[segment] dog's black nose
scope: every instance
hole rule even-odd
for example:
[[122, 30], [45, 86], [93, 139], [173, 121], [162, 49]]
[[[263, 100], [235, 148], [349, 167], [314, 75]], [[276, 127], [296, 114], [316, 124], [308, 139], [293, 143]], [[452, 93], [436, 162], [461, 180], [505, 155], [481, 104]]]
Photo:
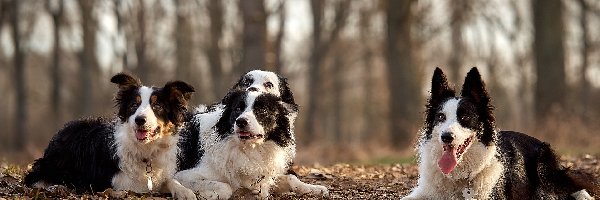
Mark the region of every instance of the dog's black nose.
[[447, 143], [452, 143], [453, 139], [454, 139], [451, 132], [445, 132], [441, 134], [441, 138], [442, 142]]
[[237, 124], [238, 128], [243, 129], [248, 125], [248, 123], [246, 119], [242, 118], [238, 118], [236, 121], [236, 126]]
[[135, 118], [135, 123], [139, 126], [141, 126], [145, 124], [146, 122], [146, 118], [143, 116], [139, 116]]
[[250, 87], [246, 90], [254, 92], [258, 91], [258, 88], [254, 87]]

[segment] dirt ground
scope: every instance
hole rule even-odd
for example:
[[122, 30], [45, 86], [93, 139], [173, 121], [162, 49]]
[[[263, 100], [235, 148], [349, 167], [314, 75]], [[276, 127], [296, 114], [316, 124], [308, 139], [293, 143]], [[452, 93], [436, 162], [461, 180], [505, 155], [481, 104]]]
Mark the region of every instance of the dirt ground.
[[[372, 165], [366, 166], [362, 165], [336, 164], [329, 166], [296, 166], [294, 169], [303, 181], [315, 184], [323, 185], [329, 188], [331, 194], [325, 199], [398, 199], [409, 193], [411, 188], [415, 186], [418, 175], [417, 166], [412, 164]], [[108, 191], [85, 195], [76, 195], [64, 187], [58, 187], [51, 191], [27, 188], [23, 186], [21, 180], [26, 170], [15, 166], [4, 164], [0, 165], [0, 198], [11, 199], [33, 198], [46, 199], [112, 199]], [[582, 170], [593, 174], [596, 179], [600, 179], [600, 156], [583, 155], [585, 156], [563, 158], [563, 165], [573, 169]], [[127, 193], [125, 197], [129, 199], [171, 199], [170, 194], [141, 194]], [[273, 195], [270, 199], [320, 199], [320, 197], [292, 194]], [[234, 199], [246, 199], [245, 191], [237, 191], [234, 195]]]

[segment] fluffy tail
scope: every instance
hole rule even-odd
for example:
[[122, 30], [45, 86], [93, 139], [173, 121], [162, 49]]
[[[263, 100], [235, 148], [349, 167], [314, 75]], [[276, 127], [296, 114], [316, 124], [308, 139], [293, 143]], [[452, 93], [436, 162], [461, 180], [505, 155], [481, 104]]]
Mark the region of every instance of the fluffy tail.
[[596, 197], [600, 196], [600, 183], [595, 179], [593, 175], [582, 171], [576, 170], [567, 170], [566, 172], [566, 176], [568, 176], [572, 183], [575, 187], [585, 189], [591, 195]]
[[600, 195], [600, 183], [596, 180], [595, 180], [593, 175], [579, 170], [572, 170], [561, 165], [558, 157], [548, 144], [545, 144], [544, 147], [540, 149], [540, 161], [547, 161], [545, 162], [539, 162], [538, 168], [538, 172], [540, 172], [540, 179], [547, 189], [554, 190], [555, 193], [563, 197], [569, 197], [574, 193], [578, 192], [584, 189], [593, 196], [597, 196]]
[[36, 183], [42, 179], [42, 173], [40, 172], [40, 168], [39, 166], [42, 161], [43, 160], [39, 159], [34, 162], [31, 170], [26, 174], [24, 178], [24, 182], [26, 186], [31, 187]]

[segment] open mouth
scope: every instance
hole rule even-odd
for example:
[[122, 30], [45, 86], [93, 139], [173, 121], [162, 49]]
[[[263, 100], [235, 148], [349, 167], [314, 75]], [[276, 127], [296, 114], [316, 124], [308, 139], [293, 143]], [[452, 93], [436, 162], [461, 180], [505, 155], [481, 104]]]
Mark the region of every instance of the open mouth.
[[261, 139], [265, 136], [261, 134], [252, 134], [251, 132], [245, 131], [240, 131], [239, 133], [238, 131], [239, 137], [239, 138], [243, 140], [257, 139]]
[[136, 136], [137, 140], [141, 142], [153, 137], [159, 132], [160, 128], [161, 127], [157, 127], [157, 128], [153, 130], [147, 129], [142, 129], [144, 128], [138, 129], [136, 131]]
[[443, 144], [443, 148], [442, 155], [439, 161], [438, 160], [438, 165], [443, 173], [447, 174], [451, 173], [456, 166], [459, 160], [465, 152], [470, 146], [471, 145], [474, 138], [474, 135], [465, 140], [464, 142], [456, 147], [454, 145], [450, 144]]

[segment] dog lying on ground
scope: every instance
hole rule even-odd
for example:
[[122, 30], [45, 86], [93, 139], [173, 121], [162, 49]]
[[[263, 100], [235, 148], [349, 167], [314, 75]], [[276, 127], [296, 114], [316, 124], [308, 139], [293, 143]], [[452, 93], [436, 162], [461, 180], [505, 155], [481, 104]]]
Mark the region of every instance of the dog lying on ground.
[[[258, 198], [267, 198], [272, 187], [277, 192], [285, 192], [290, 191], [302, 194], [306, 193], [315, 194], [329, 194], [326, 187], [303, 183], [296, 176], [286, 173], [295, 155], [295, 141], [293, 131], [293, 122], [296, 116], [298, 109], [289, 91], [290, 98], [279, 96], [286, 93], [268, 91], [251, 85], [265, 85], [263, 81], [254, 79], [245, 84], [246, 74], [221, 102], [217, 109], [207, 112], [195, 113], [185, 129], [193, 134], [187, 133], [188, 141], [198, 141], [198, 143], [190, 142], [184, 142], [189, 146], [198, 149], [198, 160], [193, 168], [189, 168], [176, 174], [176, 178], [185, 186], [199, 193], [201, 197], [208, 199], [228, 199], [234, 191], [240, 188], [250, 189]], [[270, 74], [275, 75], [271, 72], [257, 72]]]
[[466, 76], [461, 95], [457, 96], [454, 90], [448, 86], [446, 78], [441, 69], [436, 68], [432, 80], [431, 96], [428, 101], [424, 129], [417, 147], [419, 162], [419, 174], [418, 185], [405, 199], [572, 199], [590, 199], [589, 191], [598, 196], [599, 189], [596, 180], [592, 180], [591, 176], [580, 172], [567, 169], [560, 165], [559, 159], [547, 143], [521, 133], [509, 131], [497, 131], [491, 101], [477, 68], [471, 69]]
[[184, 187], [173, 178], [177, 168], [177, 143], [179, 139], [178, 130], [183, 124], [187, 103], [195, 89], [184, 82], [179, 81], [169, 82], [161, 88], [143, 86], [138, 79], [123, 73], [111, 77], [111, 82], [120, 86], [116, 98], [118, 113], [118, 118], [111, 120], [100, 118], [91, 118], [73, 121], [66, 124], [52, 139], [44, 153], [43, 157], [35, 161], [31, 170], [25, 177], [25, 183], [29, 186], [45, 188], [52, 185], [59, 184], [72, 188], [79, 192], [99, 192], [111, 187], [116, 190], [127, 190], [139, 193], [158, 192], [170, 192], [176, 199], [197, 199], [191, 190]]

